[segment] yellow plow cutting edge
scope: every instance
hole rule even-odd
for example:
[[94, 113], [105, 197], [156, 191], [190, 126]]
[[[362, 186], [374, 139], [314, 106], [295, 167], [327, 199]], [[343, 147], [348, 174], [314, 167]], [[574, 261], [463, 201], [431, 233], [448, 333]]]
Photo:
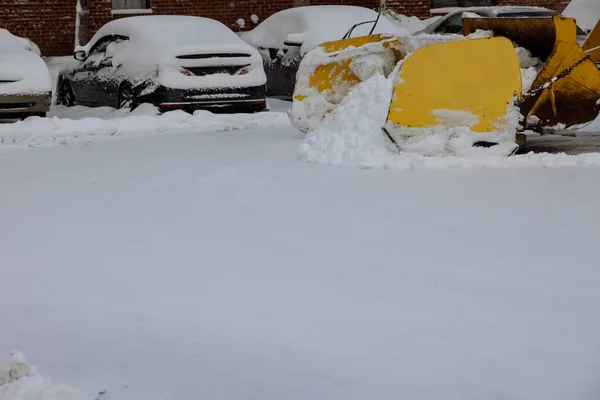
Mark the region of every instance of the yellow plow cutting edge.
[[308, 132], [315, 128], [342, 100], [349, 93], [351, 89], [367, 77], [361, 75], [356, 66], [361, 57], [373, 57], [382, 54], [382, 59], [390, 73], [399, 60], [405, 57], [400, 50], [400, 43], [397, 38], [388, 35], [378, 34], [324, 43], [307, 53], [301, 62], [299, 68], [293, 98], [292, 109], [290, 113], [292, 124], [301, 131]]
[[[575, 19], [555, 15], [553, 18], [495, 18], [491, 19], [469, 18], [463, 20], [463, 24], [465, 35], [479, 29], [492, 30], [495, 35], [507, 38], [531, 51], [533, 55], [545, 62], [528, 93], [524, 93], [520, 106], [521, 114], [526, 117], [527, 127], [536, 130], [544, 130], [544, 128], [565, 128], [588, 123], [598, 116], [599, 108], [597, 103], [600, 99], [600, 72], [591, 57], [580, 47], [577, 42]], [[588, 50], [598, 39], [599, 31], [594, 30], [588, 39]]]
[[600, 63], [600, 19], [592, 31], [591, 31], [582, 47], [583, 50], [589, 53], [591, 60], [596, 63]]
[[461, 121], [454, 121], [454, 126], [468, 126], [473, 132], [491, 132], [497, 129], [495, 125], [503, 117], [507, 115], [509, 104], [521, 91], [521, 77], [517, 55], [511, 42], [504, 38], [490, 38], [486, 39], [467, 40], [426, 46], [417, 50], [405, 59], [399, 73], [398, 83], [395, 87], [385, 128], [392, 131], [394, 127], [411, 128], [423, 128], [442, 124], [441, 118], [446, 111], [456, 111], [469, 116]]

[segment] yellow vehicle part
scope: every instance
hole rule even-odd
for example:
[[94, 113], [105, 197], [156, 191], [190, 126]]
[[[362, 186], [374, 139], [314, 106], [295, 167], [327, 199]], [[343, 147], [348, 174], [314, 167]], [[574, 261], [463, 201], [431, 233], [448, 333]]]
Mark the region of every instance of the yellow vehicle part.
[[[381, 43], [384, 48], [392, 49], [397, 58], [396, 62], [404, 56], [398, 48], [400, 43], [397, 40], [386, 35], [379, 34], [368, 36], [346, 39], [338, 41], [323, 43], [318, 47], [324, 52], [330, 55], [332, 60], [328, 63], [316, 66], [310, 74], [308, 90], [315, 89], [324, 96], [327, 101], [331, 104], [337, 104], [360, 80], [350, 68], [350, 64], [355, 56], [360, 53], [358, 49], [363, 47], [368, 44], [377, 43]], [[296, 86], [294, 96], [295, 100], [301, 100], [306, 97], [305, 88]]]
[[[361, 82], [361, 78], [353, 71], [352, 64], [358, 57], [367, 56], [372, 57], [375, 53], [385, 51], [392, 55], [391, 67], [404, 57], [400, 49], [401, 44], [397, 38], [383, 34], [378, 34], [324, 43], [307, 53], [300, 64], [293, 97], [292, 110], [303, 109], [301, 113], [295, 113], [302, 116], [292, 120], [293, 125], [304, 132], [312, 129], [311, 122], [315, 124], [319, 122], [341, 102], [354, 86]], [[315, 107], [304, 102], [308, 99], [314, 99], [318, 97], [319, 106]]]
[[582, 48], [585, 51], [589, 54], [592, 61], [599, 63], [600, 61], [600, 19], [594, 29], [590, 33], [587, 38]]
[[[552, 18], [469, 18], [462, 20], [465, 34], [473, 32], [477, 29], [492, 30], [496, 36], [503, 36], [531, 51], [533, 55], [545, 62], [528, 93], [524, 94], [523, 99], [520, 104], [520, 111], [526, 117], [529, 129], [541, 130], [545, 127], [568, 127], [587, 123], [594, 120], [598, 115], [598, 102], [600, 98], [600, 71], [577, 42], [576, 20], [556, 15]], [[600, 33], [596, 29], [588, 39], [590, 49], [597, 40]]]
[[399, 73], [399, 82], [395, 87], [388, 115], [386, 126], [396, 126], [408, 128], [422, 128], [440, 124], [446, 110], [470, 114], [468, 118], [458, 118], [463, 120], [462, 124], [468, 126], [475, 132], [488, 132], [495, 131], [497, 122], [508, 113], [509, 102], [521, 93], [521, 78], [518, 59], [511, 42], [504, 38], [490, 38], [486, 39], [468, 40], [425, 46], [412, 53], [404, 62]]

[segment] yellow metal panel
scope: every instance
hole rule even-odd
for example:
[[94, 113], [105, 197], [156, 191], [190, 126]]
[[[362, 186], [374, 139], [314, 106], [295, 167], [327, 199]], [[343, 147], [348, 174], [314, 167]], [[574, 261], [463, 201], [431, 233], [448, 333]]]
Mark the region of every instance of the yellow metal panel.
[[[393, 50], [396, 62], [405, 57], [400, 49], [401, 44], [397, 38], [384, 34], [380, 34], [341, 40], [322, 44], [307, 54], [300, 64], [299, 73], [309, 79], [298, 79], [294, 91], [292, 109], [302, 106], [305, 100], [307, 101], [316, 96], [325, 101], [326, 108], [317, 108], [307, 107], [302, 114], [304, 119], [316, 120], [324, 118], [326, 114], [334, 109], [350, 91], [356, 85], [361, 81], [352, 70], [350, 66], [356, 56], [367, 56], [372, 52], [381, 51], [382, 48]], [[312, 55], [322, 51], [327, 55], [324, 60], [319, 59], [317, 65], [312, 65], [313, 60]], [[303, 121], [297, 120], [297, 125], [304, 125]], [[373, 48], [364, 47], [372, 44]], [[379, 42], [381, 46], [374, 45]]]
[[519, 65], [516, 53], [511, 42], [504, 38], [491, 38], [489, 39], [467, 40], [427, 46], [416, 51], [405, 60], [399, 75], [400, 81], [395, 88], [388, 116], [388, 122], [405, 127], [420, 128], [439, 124], [432, 112], [443, 109], [469, 112], [479, 120], [470, 127], [474, 132], [490, 132], [497, 129], [491, 124], [507, 114], [507, 110], [510, 100], [521, 93], [521, 78]]
[[591, 49], [596, 49], [589, 52], [591, 59], [595, 62], [600, 62], [600, 46], [600, 19], [594, 29], [590, 33], [587, 38], [582, 48], [586, 52]]

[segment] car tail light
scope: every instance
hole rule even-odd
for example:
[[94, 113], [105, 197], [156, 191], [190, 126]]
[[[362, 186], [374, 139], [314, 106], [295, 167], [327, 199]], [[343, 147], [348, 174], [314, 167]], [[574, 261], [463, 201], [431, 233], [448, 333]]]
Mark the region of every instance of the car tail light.
[[235, 76], [236, 75], [245, 75], [249, 73], [250, 71], [248, 67], [246, 66], [241, 68], [236, 72]]
[[195, 76], [192, 72], [185, 68], [181, 67], [179, 67], [179, 72], [184, 75], [187, 76]]

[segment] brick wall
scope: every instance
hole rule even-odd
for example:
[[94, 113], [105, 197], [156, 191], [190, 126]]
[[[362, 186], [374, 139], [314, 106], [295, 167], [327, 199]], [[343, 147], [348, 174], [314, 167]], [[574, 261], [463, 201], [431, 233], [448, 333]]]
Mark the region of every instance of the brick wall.
[[388, 0], [387, 4], [388, 8], [392, 8], [395, 12], [406, 15], [412, 15], [416, 16], [420, 18], [426, 18], [430, 17], [430, 0]]
[[[76, 0], [0, 0], [0, 28], [5, 28], [18, 35], [28, 37], [39, 45], [44, 55], [67, 55], [72, 53], [75, 39], [75, 8]], [[255, 13], [261, 20], [278, 11], [292, 6], [294, 0], [151, 0], [153, 14], [182, 14], [208, 17], [216, 19], [230, 27], [239, 18], [244, 18], [248, 28], [251, 27], [250, 16]], [[91, 35], [111, 19], [120, 17], [111, 15], [112, 0], [89, 0], [89, 31]], [[397, 12], [407, 15], [415, 15], [422, 18], [430, 17], [429, 0], [388, 0], [388, 6]], [[503, 5], [536, 5], [548, 7], [561, 12], [568, 3], [568, 0], [498, 0]], [[310, 0], [312, 5], [336, 4], [357, 5], [376, 9], [379, 4], [379, 0]]]

